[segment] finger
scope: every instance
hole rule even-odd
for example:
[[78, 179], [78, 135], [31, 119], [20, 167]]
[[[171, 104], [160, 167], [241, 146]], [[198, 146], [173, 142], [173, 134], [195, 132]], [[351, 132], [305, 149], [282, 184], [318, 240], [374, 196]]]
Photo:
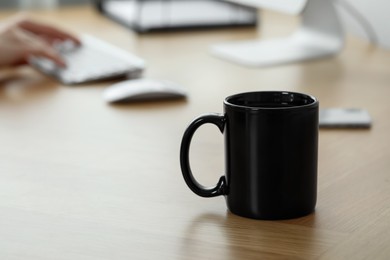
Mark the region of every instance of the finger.
[[19, 27], [23, 29], [38, 35], [51, 39], [50, 41], [57, 40], [55, 39], [66, 40], [70, 40], [80, 46], [81, 42], [77, 37], [63, 31], [50, 26], [38, 23], [28, 20], [24, 20], [19, 22]]
[[35, 39], [34, 43], [30, 42], [30, 46], [26, 49], [26, 54], [25, 56], [27, 61], [30, 57], [43, 57], [48, 59], [52, 61], [59, 66], [63, 68], [67, 67], [66, 66], [66, 63], [64, 59], [60, 56], [58, 52], [57, 52], [49, 45], [44, 42], [39, 40], [40, 39]]
[[45, 42], [42, 38], [38, 37], [30, 32], [27, 32], [21, 29], [14, 29], [13, 32], [17, 40], [19, 47], [24, 53], [24, 58], [27, 62], [30, 56], [39, 56], [47, 58], [51, 60], [59, 66], [62, 67], [66, 67], [66, 64], [64, 60], [54, 48]]
[[31, 49], [26, 52], [26, 60], [27, 60], [31, 57], [43, 57], [48, 59], [52, 61], [57, 65], [63, 68], [67, 67], [66, 66], [66, 63], [64, 59], [53, 50], [38, 48], [40, 49]]
[[23, 59], [24, 60], [19, 60], [8, 65], [11, 67], [16, 67], [26, 65], [28, 65], [28, 62], [27, 61]]

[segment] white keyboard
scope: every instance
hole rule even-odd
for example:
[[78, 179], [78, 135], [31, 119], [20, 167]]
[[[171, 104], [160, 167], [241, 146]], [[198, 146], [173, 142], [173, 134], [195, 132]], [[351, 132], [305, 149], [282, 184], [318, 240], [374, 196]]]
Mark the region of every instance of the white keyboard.
[[139, 77], [143, 71], [145, 66], [145, 61], [134, 55], [108, 43], [88, 35], [81, 35], [82, 46], [78, 47], [71, 42], [65, 42], [55, 46], [66, 62], [67, 68], [60, 68], [51, 61], [45, 58], [41, 58], [35, 57], [30, 59], [30, 64], [44, 73], [54, 77], [63, 83], [68, 85], [108, 79], [126, 76], [130, 78]]

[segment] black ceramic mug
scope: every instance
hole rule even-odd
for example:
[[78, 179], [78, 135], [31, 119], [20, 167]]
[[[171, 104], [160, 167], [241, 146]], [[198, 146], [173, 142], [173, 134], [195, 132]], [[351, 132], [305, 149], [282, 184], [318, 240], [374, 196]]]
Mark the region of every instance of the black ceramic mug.
[[[276, 91], [265, 91], [236, 94], [228, 97], [224, 101], [224, 114], [206, 114], [195, 119], [186, 129], [181, 144], [180, 159], [182, 174], [189, 188], [198, 195], [204, 197], [225, 196], [228, 208], [232, 213], [249, 218], [274, 220], [294, 218], [313, 213], [316, 204], [317, 186], [318, 121], [319, 102], [312, 96], [300, 93]], [[215, 187], [207, 188], [198, 183], [192, 174], [189, 161], [189, 148], [193, 135], [198, 128], [205, 123], [215, 124], [224, 134], [225, 142], [225, 176], [221, 177]]]

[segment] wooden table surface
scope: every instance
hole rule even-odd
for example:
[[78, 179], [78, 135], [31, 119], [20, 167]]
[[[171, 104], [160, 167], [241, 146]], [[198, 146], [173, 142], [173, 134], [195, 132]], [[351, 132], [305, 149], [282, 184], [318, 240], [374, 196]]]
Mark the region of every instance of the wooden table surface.
[[[0, 259], [280, 259], [390, 259], [390, 51], [375, 47], [360, 39], [348, 36], [344, 50], [337, 56], [320, 60], [268, 68], [246, 68], [217, 59], [209, 54], [210, 45], [226, 41], [273, 37], [288, 34], [297, 23], [296, 18], [270, 13], [263, 13], [263, 25], [258, 28], [227, 29], [185, 32], [154, 33], [138, 35], [100, 16], [91, 7], [84, 6], [32, 12], [32, 16], [77, 33], [89, 33], [143, 57], [148, 63], [145, 77], [173, 80], [187, 88], [190, 95], [186, 101], [157, 102], [117, 105], [106, 104], [102, 98], [102, 91], [113, 82], [103, 82], [72, 87], [62, 85], [29, 68], [0, 70]], [[298, 219], [279, 221], [259, 221], [236, 216], [228, 212], [223, 197], [208, 199], [198, 197], [187, 188], [181, 175], [179, 160], [180, 141], [185, 128], [194, 117], [207, 112], [222, 112], [222, 101], [227, 95], [252, 90], [288, 90], [308, 93], [318, 97], [321, 107], [355, 107], [367, 109], [373, 118], [373, 127], [368, 130], [320, 130], [319, 157], [318, 201], [315, 213]], [[199, 181], [206, 185], [213, 185], [224, 172], [223, 137], [215, 126], [204, 126], [194, 137], [191, 153], [192, 168]], [[13, 14], [12, 10], [0, 12], [1, 19]]]

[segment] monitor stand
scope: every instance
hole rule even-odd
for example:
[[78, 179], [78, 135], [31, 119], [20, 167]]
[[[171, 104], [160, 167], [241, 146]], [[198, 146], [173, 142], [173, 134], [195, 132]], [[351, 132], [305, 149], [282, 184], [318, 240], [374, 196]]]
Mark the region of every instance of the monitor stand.
[[224, 43], [213, 46], [211, 52], [216, 56], [232, 62], [247, 66], [258, 67], [270, 66], [318, 58], [338, 53], [342, 49], [344, 42], [344, 34], [341, 24], [331, 0], [309, 0], [302, 12], [302, 21], [299, 28], [290, 37], [264, 40], [247, 41]]

